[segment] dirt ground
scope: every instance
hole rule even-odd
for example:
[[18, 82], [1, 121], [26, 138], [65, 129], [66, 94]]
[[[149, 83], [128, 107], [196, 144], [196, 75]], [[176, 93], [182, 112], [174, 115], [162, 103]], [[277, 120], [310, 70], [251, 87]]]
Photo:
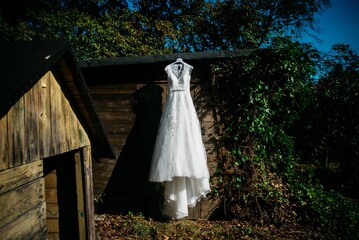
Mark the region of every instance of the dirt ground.
[[97, 239], [149, 239], [170, 240], [181, 239], [186, 240], [209, 239], [269, 239], [323, 239], [319, 233], [308, 227], [298, 226], [293, 225], [289, 226], [276, 226], [272, 225], [266, 226], [261, 226], [257, 224], [245, 222], [239, 222], [238, 220], [222, 221], [194, 220], [178, 220], [156, 221], [151, 219], [147, 219], [140, 215], [130, 214], [126, 215], [96, 215], [95, 221], [96, 227], [96, 233]]

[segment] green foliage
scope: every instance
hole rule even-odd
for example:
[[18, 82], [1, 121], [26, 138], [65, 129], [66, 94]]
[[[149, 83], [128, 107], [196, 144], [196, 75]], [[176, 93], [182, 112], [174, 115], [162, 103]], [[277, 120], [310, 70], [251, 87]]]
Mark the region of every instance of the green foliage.
[[301, 156], [302, 162], [312, 162], [316, 164], [320, 178], [325, 185], [343, 193], [348, 196], [358, 198], [358, 192], [351, 190], [359, 187], [358, 169], [359, 159], [359, 73], [359, 58], [357, 54], [346, 45], [336, 45], [330, 53], [326, 55], [320, 66], [323, 72], [318, 81], [314, 94], [316, 101], [304, 115], [302, 121], [298, 127], [301, 131], [297, 132], [296, 143], [297, 149]]
[[[215, 179], [217, 186], [216, 193], [221, 196], [229, 216], [245, 219], [253, 219], [257, 221], [276, 224], [285, 224], [298, 221], [320, 229], [328, 236], [342, 237], [346, 239], [358, 237], [359, 207], [357, 203], [330, 189], [320, 174], [320, 170], [326, 164], [317, 159], [319, 153], [330, 146], [332, 152], [344, 150], [343, 143], [346, 147], [346, 156], [354, 155], [356, 160], [357, 148], [349, 147], [358, 141], [359, 135], [357, 131], [356, 116], [358, 90], [357, 85], [357, 68], [359, 61], [349, 50], [343, 47], [344, 53], [339, 54], [331, 64], [327, 75], [317, 83], [312, 80], [317, 68], [315, 59], [319, 56], [318, 52], [307, 45], [303, 45], [288, 38], [274, 38], [273, 49], [260, 51], [246, 58], [235, 59], [213, 66], [213, 77], [219, 86], [216, 98], [221, 114], [221, 124], [223, 124], [223, 137], [222, 141], [227, 152], [218, 164]], [[317, 155], [313, 154], [306, 158], [303, 152], [310, 151], [313, 147]], [[326, 129], [318, 133], [315, 127], [320, 127]], [[330, 104], [325, 107], [323, 98]], [[344, 163], [349, 159], [339, 158]], [[330, 85], [324, 88], [324, 82]], [[355, 180], [353, 173], [351, 180]]]
[[306, 27], [314, 27], [314, 15], [329, 5], [329, 0], [271, 1], [250, 1], [246, 0], [236, 1], [206, 1], [202, 0], [130, 1], [109, 1], [97, 0], [85, 1], [63, 0], [37, 0], [30, 2], [26, 1], [0, 2], [0, 41], [42, 39], [65, 39], [70, 41], [75, 50], [76, 56], [80, 59], [155, 54], [175, 52], [198, 51], [226, 49], [254, 48], [266, 46], [271, 43], [274, 36], [283, 36], [303, 32]]
[[[166, 40], [174, 36], [172, 25], [169, 21], [155, 20], [151, 22], [136, 12], [132, 12], [126, 9], [113, 11], [109, 10], [98, 16], [94, 16], [85, 11], [76, 8], [62, 9], [61, 8], [50, 11], [46, 9], [41, 9], [33, 10], [30, 8], [26, 13], [26, 17], [18, 20], [15, 24], [11, 24], [0, 17], [1, 34], [0, 40], [4, 41], [19, 40], [45, 40], [64, 39], [70, 42], [78, 59], [82, 59], [111, 57], [168, 53], [172, 51], [165, 47]], [[154, 25], [157, 32], [157, 36], [152, 36], [147, 30], [150, 25]]]
[[296, 207], [294, 209], [297, 213], [301, 223], [312, 225], [322, 231], [327, 238], [344, 239], [358, 239], [359, 235], [359, 231], [358, 227], [359, 223], [359, 203], [347, 198], [335, 191], [326, 189], [317, 181], [315, 176], [313, 173], [313, 167], [304, 168], [303, 165], [290, 180], [289, 183], [293, 193], [292, 200], [296, 203]]
[[280, 1], [276, 0], [266, 1], [251, 1], [245, 0], [229, 1], [177, 0], [153, 1], [137, 0], [135, 6], [136, 9], [148, 19], [158, 19], [167, 20], [173, 23], [175, 27], [179, 32], [178, 38], [173, 41], [169, 41], [169, 47], [181, 51], [198, 51], [223, 49], [256, 48], [266, 45], [270, 42], [272, 37], [282, 33], [287, 34], [300, 33], [307, 27], [315, 27], [314, 15], [329, 5], [329, 0], [320, 0]]
[[[225, 200], [235, 204], [255, 199], [261, 219], [264, 214], [257, 199], [272, 204], [274, 211], [286, 204], [288, 186], [281, 180], [291, 174], [295, 158], [293, 137], [288, 134], [304, 110], [311, 103], [307, 96], [311, 96], [312, 88], [309, 79], [309, 74], [314, 68], [314, 63], [308, 58], [304, 58], [310, 49], [288, 39], [278, 38], [276, 43], [278, 47], [274, 50], [262, 51], [247, 58], [234, 59], [213, 68], [220, 87], [218, 98], [221, 110], [221, 121], [225, 127], [224, 132], [224, 143], [228, 152], [227, 157], [218, 164], [217, 175], [219, 183], [218, 192], [225, 196]], [[244, 216], [238, 210], [238, 215]]]

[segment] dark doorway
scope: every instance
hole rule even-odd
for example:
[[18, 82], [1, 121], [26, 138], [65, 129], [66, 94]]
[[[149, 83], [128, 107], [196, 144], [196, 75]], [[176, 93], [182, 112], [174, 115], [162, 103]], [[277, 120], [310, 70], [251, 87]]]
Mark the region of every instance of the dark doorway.
[[43, 161], [45, 181], [45, 194], [47, 213], [47, 226], [49, 239], [79, 239], [83, 234], [85, 229], [83, 212], [83, 193], [82, 184], [81, 178], [82, 172], [78, 165], [81, 164], [81, 157], [78, 151], [69, 152], [44, 159]]

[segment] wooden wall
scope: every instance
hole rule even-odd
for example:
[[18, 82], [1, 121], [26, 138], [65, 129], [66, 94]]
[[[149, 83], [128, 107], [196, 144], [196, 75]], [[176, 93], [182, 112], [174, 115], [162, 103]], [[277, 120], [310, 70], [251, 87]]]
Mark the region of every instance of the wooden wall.
[[[122, 196], [117, 196], [105, 197], [106, 202], [104, 204], [111, 208], [123, 208], [125, 211], [137, 208], [140, 203], [136, 203], [136, 191], [142, 192], [144, 196], [137, 196], [145, 199], [149, 193], [145, 193], [154, 187], [147, 184], [147, 174], [141, 170], [149, 170], [142, 166], [148, 164], [148, 157], [144, 152], [149, 151], [143, 145], [151, 143], [144, 141], [133, 141], [134, 135], [140, 139], [146, 137], [144, 133], [140, 134], [136, 132], [136, 114], [133, 108], [135, 105], [135, 95], [142, 88], [153, 84], [130, 82], [125, 83], [90, 86], [90, 92], [94, 100], [95, 107], [97, 110], [116, 152], [117, 160], [101, 158], [93, 163], [94, 181], [94, 193], [99, 196], [104, 194], [108, 194], [109, 189], [118, 187], [114, 192], [121, 192]], [[211, 88], [197, 79], [192, 79], [194, 83], [190, 86], [193, 99], [202, 128], [203, 139], [208, 155], [208, 164], [211, 174], [213, 173], [218, 153], [217, 140], [217, 133], [215, 122], [214, 109], [211, 103]], [[217, 200], [207, 199], [197, 204], [196, 208], [190, 209], [190, 218], [208, 218], [217, 204]], [[162, 108], [165, 102], [167, 94], [167, 80], [159, 80], [154, 83], [162, 89]], [[139, 160], [144, 155], [147, 160], [143, 161]], [[138, 209], [145, 211], [152, 206], [142, 209]], [[157, 116], [150, 116], [148, 120]]]
[[[54, 75], [49, 71], [23, 96], [19, 100], [0, 121], [0, 224], [0, 239], [41, 239], [46, 238], [46, 201], [51, 199], [45, 193], [42, 159], [57, 155], [77, 149], [82, 149], [81, 158], [84, 162], [84, 169], [80, 169], [80, 176], [84, 182], [84, 186], [88, 195], [86, 201], [86, 216], [93, 222], [92, 212], [93, 210], [92, 181], [91, 160], [90, 142], [86, 132], [80, 123]], [[94, 230], [94, 226], [92, 222], [87, 222], [87, 229]], [[76, 181], [72, 183], [76, 186]]]
[[133, 82], [128, 82], [121, 84], [115, 84], [103, 85], [96, 87], [91, 87], [89, 91], [91, 95], [94, 100], [95, 108], [100, 118], [106, 129], [110, 142], [114, 149], [116, 157], [119, 155], [130, 131], [133, 125], [136, 116], [132, 109], [132, 94], [136, 91], [137, 85]]
[[36, 160], [66, 152], [71, 150], [90, 145], [89, 139], [85, 131], [73, 111], [68, 101], [51, 71], [47, 73], [13, 106], [5, 116], [0, 119], [0, 170], [14, 167]]
[[[213, 176], [217, 165], [217, 160], [220, 154], [220, 146], [218, 145], [219, 133], [216, 117], [218, 113], [216, 107], [213, 103], [212, 94], [211, 95], [212, 87], [208, 83], [200, 80], [199, 80], [194, 84], [192, 85], [193, 99], [201, 125], [203, 141], [204, 145], [207, 152], [207, 164], [210, 172], [210, 176]], [[188, 218], [201, 219], [206, 219], [210, 217], [212, 213], [218, 206], [218, 199], [214, 197], [214, 195], [209, 194], [209, 197], [205, 198], [194, 207], [191, 214]], [[212, 181], [210, 185], [213, 185]]]
[[28, 164], [5, 170], [0, 172], [0, 239], [46, 239], [46, 210], [43, 173], [43, 168], [42, 161], [38, 160]]

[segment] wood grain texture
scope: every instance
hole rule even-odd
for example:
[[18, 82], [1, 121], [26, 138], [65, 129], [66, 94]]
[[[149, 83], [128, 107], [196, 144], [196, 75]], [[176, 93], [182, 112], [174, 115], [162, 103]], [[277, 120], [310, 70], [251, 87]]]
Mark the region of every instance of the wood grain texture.
[[9, 161], [9, 167], [13, 167], [18, 166], [25, 163], [25, 161], [27, 158], [27, 146], [25, 126], [25, 108], [24, 97], [21, 97], [17, 103], [10, 109], [7, 115], [8, 137]]
[[5, 115], [4, 117], [0, 119], [0, 170], [7, 169], [9, 164], [8, 147], [8, 140], [7, 127], [7, 116]]
[[38, 120], [39, 112], [39, 84], [30, 89], [24, 96], [25, 100], [25, 126], [27, 147], [27, 156], [29, 156], [28, 161], [33, 161], [39, 159], [40, 155], [39, 148], [39, 119]]
[[38, 87], [39, 99], [39, 113], [38, 117], [39, 127], [39, 145], [40, 157], [42, 158], [51, 156], [50, 149], [51, 151], [51, 111], [50, 106], [51, 108], [50, 101], [50, 74], [46, 73], [39, 81], [34, 87]]
[[114, 149], [115, 155], [118, 156], [130, 132], [135, 120], [135, 114], [132, 108], [133, 98], [133, 94], [136, 90], [137, 86], [135, 82], [127, 82], [129, 83], [117, 84], [103, 85], [91, 87], [89, 91], [94, 101], [95, 108], [106, 130], [110, 142]]
[[[32, 122], [33, 133], [38, 132], [38, 152], [41, 158], [59, 154], [91, 144], [86, 132], [80, 123], [78, 119], [55, 77], [50, 71], [43, 76], [33, 89], [34, 94], [38, 93], [38, 97], [26, 97], [37, 103], [37, 114], [32, 114], [27, 117], [28, 122]], [[38, 127], [38, 131], [36, 131], [36, 127]]]
[[91, 148], [92, 147], [89, 146], [82, 148], [82, 152], [83, 170], [84, 176], [83, 180], [86, 197], [85, 195], [85, 203], [86, 207], [85, 209], [86, 221], [87, 235], [88, 239], [93, 240], [95, 239], [95, 230], [94, 209], [94, 204], [93, 183], [92, 163], [91, 152]]
[[47, 239], [46, 226], [46, 214], [45, 212], [46, 206], [44, 201], [38, 201], [38, 205], [7, 224], [1, 227], [0, 228], [0, 239]]
[[66, 146], [65, 148], [66, 140], [62, 138], [65, 134], [65, 125], [64, 114], [65, 108], [62, 104], [62, 94], [60, 86], [52, 74], [50, 72], [50, 90], [51, 122], [51, 156], [56, 155], [65, 152]]
[[38, 161], [34, 161], [28, 164], [8, 169], [0, 172], [0, 194], [10, 191], [22, 185], [32, 181], [39, 178], [43, 176], [43, 167], [42, 162], [43, 161], [39, 160]]
[[84, 185], [84, 181], [86, 177], [87, 176], [83, 176], [83, 162], [82, 153], [81, 151], [77, 151], [74, 156], [75, 160], [75, 173], [76, 183], [77, 205], [77, 214], [79, 230], [79, 238], [81, 239], [85, 239], [86, 235], [86, 221], [85, 206]]
[[4, 194], [0, 195], [0, 217], [1, 219], [0, 224], [0, 228], [14, 220], [29, 211], [33, 208], [37, 206], [39, 202], [43, 202], [45, 200], [44, 187], [44, 181], [42, 177], [33, 181], [29, 183], [16, 188], [16, 191], [11, 191]]

